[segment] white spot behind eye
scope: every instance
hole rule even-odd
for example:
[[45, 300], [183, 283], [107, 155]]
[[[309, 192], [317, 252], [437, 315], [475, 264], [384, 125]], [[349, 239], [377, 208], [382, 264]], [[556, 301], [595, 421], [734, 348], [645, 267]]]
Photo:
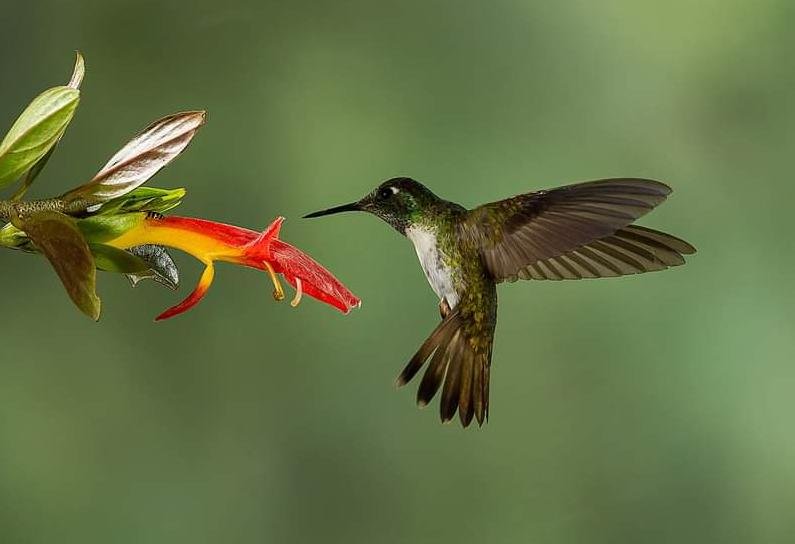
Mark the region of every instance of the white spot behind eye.
[[390, 188], [393, 194], [397, 194], [400, 190], [399, 188], [392, 186], [388, 187]]

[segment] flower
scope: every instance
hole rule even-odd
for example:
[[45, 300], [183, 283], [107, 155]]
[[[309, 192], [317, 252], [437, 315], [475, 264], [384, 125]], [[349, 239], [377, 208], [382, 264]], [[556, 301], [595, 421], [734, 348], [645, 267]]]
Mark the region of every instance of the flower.
[[214, 278], [214, 263], [218, 260], [266, 271], [274, 284], [274, 298], [281, 300], [285, 296], [277, 275], [281, 275], [297, 291], [291, 305], [297, 306], [304, 293], [336, 308], [346, 314], [353, 308], [360, 306], [361, 301], [326, 269], [300, 250], [278, 238], [284, 217], [278, 217], [261, 233], [249, 229], [203, 219], [138, 212], [120, 215], [89, 217], [77, 222], [89, 243], [101, 243], [122, 250], [149, 244], [171, 247], [190, 254], [206, 265], [195, 289], [186, 299], [157, 316], [156, 320], [163, 320], [182, 313], [193, 307], [204, 297]]
[[297, 306], [304, 293], [347, 313], [361, 301], [327, 270], [301, 251], [277, 238], [284, 218], [279, 217], [261, 233], [231, 225], [201, 219], [161, 215], [179, 204], [185, 195], [185, 189], [158, 189], [141, 186], [183, 152], [206, 121], [206, 114], [203, 110], [179, 112], [156, 120], [131, 139], [87, 182], [55, 198], [27, 201], [22, 198], [51, 155], [73, 116], [79, 100], [79, 88], [84, 72], [83, 58], [78, 54], [72, 78], [67, 86], [55, 87], [38, 96], [23, 113], [0, 143], [0, 189], [22, 177], [22, 184], [9, 200], [0, 200], [0, 247], [41, 253], [49, 260], [75, 305], [94, 320], [99, 320], [101, 303], [96, 293], [96, 269], [125, 273], [134, 284], [144, 278], [151, 278], [168, 287], [177, 288], [178, 271], [164, 246], [180, 249], [194, 256], [205, 264], [205, 269], [195, 289], [184, 301], [159, 315], [157, 321], [186, 312], [204, 297], [214, 278], [214, 262], [223, 261], [267, 271], [274, 285], [274, 298], [285, 298], [278, 274], [297, 290], [291, 305]]

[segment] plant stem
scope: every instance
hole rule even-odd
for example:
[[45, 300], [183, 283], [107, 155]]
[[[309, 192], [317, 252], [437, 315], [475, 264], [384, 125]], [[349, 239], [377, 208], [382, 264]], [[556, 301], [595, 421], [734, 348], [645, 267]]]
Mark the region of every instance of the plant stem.
[[28, 215], [44, 211], [51, 211], [63, 213], [70, 215], [76, 215], [85, 211], [85, 205], [80, 202], [67, 202], [59, 198], [53, 198], [49, 199], [45, 199], [26, 201], [0, 200], [0, 221], [5, 222], [10, 222], [15, 212], [20, 215]]

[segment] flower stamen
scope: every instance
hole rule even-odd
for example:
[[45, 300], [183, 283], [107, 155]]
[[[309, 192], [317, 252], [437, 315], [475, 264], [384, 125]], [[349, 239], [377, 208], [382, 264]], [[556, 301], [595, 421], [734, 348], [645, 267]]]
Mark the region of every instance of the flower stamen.
[[274, 290], [272, 294], [274, 299], [277, 301], [281, 301], [285, 298], [285, 294], [283, 289], [277, 276], [271, 264], [267, 261], [262, 261], [269, 275], [274, 287]]
[[302, 285], [302, 280], [296, 276], [296, 292], [294, 297], [289, 304], [294, 308], [298, 306], [301, 300], [303, 292]]

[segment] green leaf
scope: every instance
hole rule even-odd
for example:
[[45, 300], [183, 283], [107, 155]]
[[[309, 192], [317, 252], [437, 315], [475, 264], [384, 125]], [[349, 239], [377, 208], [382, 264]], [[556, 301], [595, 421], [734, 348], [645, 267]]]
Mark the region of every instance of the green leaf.
[[40, 159], [28, 170], [22, 183], [12, 196], [11, 201], [18, 201], [22, 199], [32, 184], [44, 168], [57, 147], [57, 141], [41, 159]]
[[96, 268], [104, 271], [131, 274], [145, 274], [150, 268], [148, 264], [142, 259], [126, 251], [104, 244], [89, 244], [89, 248], [94, 258]]
[[144, 183], [175, 158], [185, 149], [205, 120], [205, 111], [189, 111], [171, 115], [156, 121], [135, 137], [116, 153], [91, 181], [66, 193], [61, 197], [67, 202], [84, 202], [89, 205], [101, 203], [126, 194]]
[[[13, 195], [11, 200], [17, 201], [22, 199], [32, 184], [47, 164], [57, 146], [59, 140], [48, 150], [46, 154], [33, 165], [27, 172], [22, 184]], [[85, 71], [84, 59], [78, 50], [76, 53], [76, 58], [72, 76], [67, 86], [78, 90], [84, 77]]]
[[164, 213], [172, 209], [180, 204], [186, 193], [185, 188], [166, 189], [139, 187], [128, 194], [106, 202], [95, 213], [99, 215], [105, 215], [136, 212], [151, 212]]
[[110, 272], [125, 273], [134, 287], [143, 279], [151, 279], [173, 290], [177, 289], [179, 281], [178, 270], [170, 256], [162, 246], [152, 245], [144, 245], [124, 250], [104, 244], [89, 244], [97, 269]]
[[6, 223], [0, 230], [0, 246], [9, 249], [14, 249], [32, 252], [36, 251], [27, 235], [22, 231], [10, 223]]
[[15, 122], [0, 144], [0, 188], [12, 183], [46, 155], [61, 137], [72, 118], [79, 102], [80, 91], [67, 86], [53, 87], [36, 97]]
[[[89, 247], [92, 253], [97, 268], [104, 271], [125, 273], [135, 287], [141, 280], [150, 279], [172, 290], [177, 290], [179, 283], [179, 272], [173, 260], [164, 246], [152, 245], [143, 245], [130, 248], [125, 251], [105, 244], [89, 243]], [[30, 252], [39, 252], [25, 232], [9, 223], [0, 228], [0, 247]]]
[[77, 307], [84, 313], [95, 320], [99, 320], [101, 303], [95, 291], [96, 277], [95, 263], [87, 242], [78, 228], [74, 219], [57, 212], [46, 211], [22, 217], [14, 216], [14, 225], [24, 231], [35, 245], [48, 259], [61, 280], [68, 294]]

